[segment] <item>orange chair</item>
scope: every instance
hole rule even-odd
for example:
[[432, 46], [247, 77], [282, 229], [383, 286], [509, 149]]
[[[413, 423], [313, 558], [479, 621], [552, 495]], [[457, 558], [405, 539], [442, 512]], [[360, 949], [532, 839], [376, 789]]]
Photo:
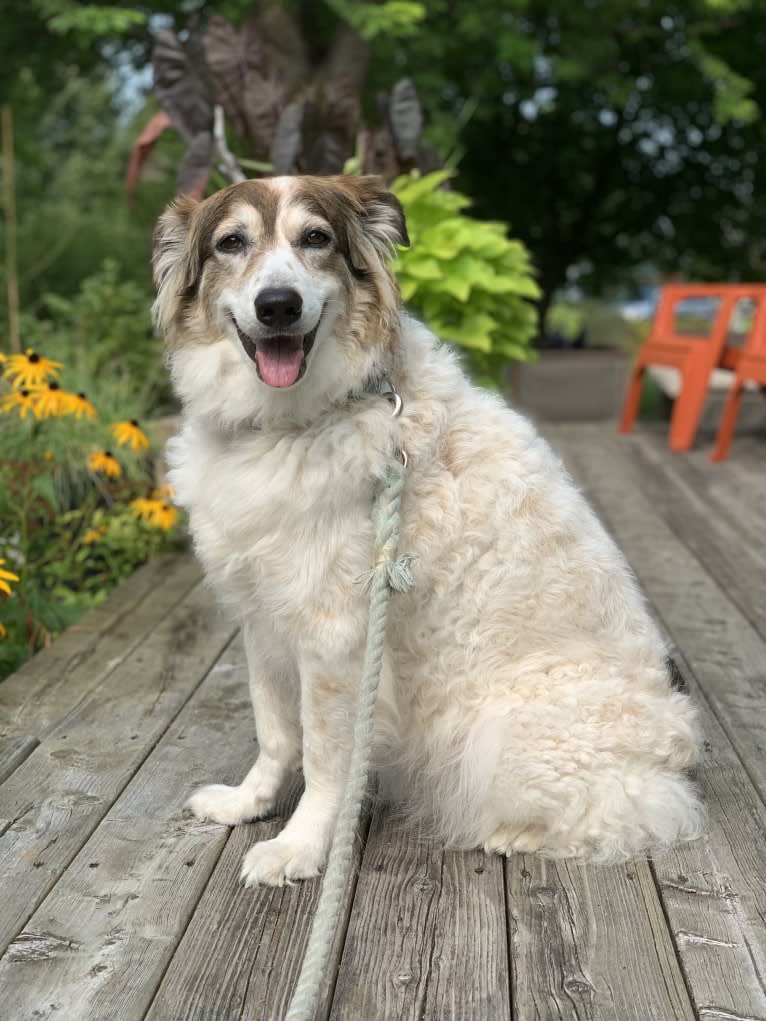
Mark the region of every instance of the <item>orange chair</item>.
[[715, 449], [710, 456], [710, 460], [716, 462], [725, 460], [729, 452], [740, 407], [743, 388], [746, 382], [751, 381], [759, 383], [762, 389], [766, 389], [766, 302], [758, 302], [753, 322], [744, 346], [740, 352], [734, 380], [729, 391], [722, 415]]
[[[756, 306], [746, 345], [757, 330], [762, 330], [766, 300], [766, 284], [734, 284], [674, 285], [662, 287], [658, 308], [650, 335], [640, 350], [633, 369], [619, 430], [623, 433], [631, 431], [638, 412], [644, 375], [648, 365], [662, 365], [675, 367], [681, 371], [681, 389], [674, 403], [669, 434], [669, 446], [672, 451], [686, 451], [692, 446], [706, 398], [711, 373], [716, 368], [737, 369], [743, 352], [738, 348], [727, 346], [726, 342], [731, 316], [738, 301], [751, 299]], [[703, 336], [678, 333], [675, 327], [675, 308], [680, 301], [699, 298], [717, 300], [719, 304], [710, 334]], [[733, 423], [738, 408], [738, 397], [734, 397], [729, 413]]]

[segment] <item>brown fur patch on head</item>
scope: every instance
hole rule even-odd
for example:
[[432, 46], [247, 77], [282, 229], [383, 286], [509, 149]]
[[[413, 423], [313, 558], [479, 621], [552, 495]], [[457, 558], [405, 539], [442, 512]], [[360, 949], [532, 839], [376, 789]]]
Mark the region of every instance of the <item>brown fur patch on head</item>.
[[351, 289], [354, 297], [351, 313], [351, 337], [361, 342], [375, 339], [388, 345], [394, 334], [400, 298], [397, 284], [389, 266], [397, 245], [410, 245], [403, 210], [397, 198], [387, 190], [382, 179], [374, 176], [298, 177], [291, 201], [303, 205], [310, 212], [323, 218], [332, 226], [340, 252], [356, 286]]
[[260, 214], [264, 237], [268, 240], [274, 236], [280, 194], [265, 180], [252, 180], [233, 185], [218, 192], [200, 203], [184, 195], [172, 201], [158, 221], [153, 238], [153, 270], [157, 296], [153, 309], [156, 326], [172, 347], [175, 342], [175, 334], [186, 318], [192, 301], [197, 295], [205, 264], [213, 252], [213, 239], [218, 225], [237, 204], [246, 203], [253, 206]]
[[378, 269], [378, 263], [387, 263], [394, 253], [394, 245], [409, 245], [403, 210], [397, 198], [388, 191], [380, 178], [373, 176], [354, 177], [348, 176], [298, 178], [295, 199], [304, 202], [307, 207], [325, 218], [333, 227], [341, 250], [354, 276], [361, 279]]

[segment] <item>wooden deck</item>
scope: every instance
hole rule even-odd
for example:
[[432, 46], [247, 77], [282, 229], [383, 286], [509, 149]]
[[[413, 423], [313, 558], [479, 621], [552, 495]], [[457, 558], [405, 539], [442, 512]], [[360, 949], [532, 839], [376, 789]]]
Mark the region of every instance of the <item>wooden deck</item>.
[[[412, 1019], [663, 1021], [766, 1021], [766, 646], [765, 437], [737, 440], [731, 461], [714, 467], [700, 453], [670, 456], [661, 436], [645, 430], [624, 438], [602, 425], [551, 427], [547, 432], [626, 552], [670, 641], [680, 676], [700, 705], [706, 740], [701, 777], [709, 819], [705, 837], [654, 860], [611, 868], [450, 852], [388, 824], [384, 809], [365, 820], [357, 881], [349, 894], [319, 1016], [337, 1021]], [[140, 571], [105, 603], [0, 687], [0, 1017], [7, 1019], [209, 1021], [281, 1019], [295, 980], [318, 893], [316, 881], [283, 889], [244, 890], [238, 883], [240, 859], [252, 842], [279, 831], [281, 818], [231, 830], [185, 817], [182, 802], [197, 785], [210, 781], [237, 782], [254, 759], [255, 747], [242, 650], [234, 629], [215, 612], [190, 558], [160, 558]], [[295, 789], [284, 799], [282, 818], [296, 799]]]

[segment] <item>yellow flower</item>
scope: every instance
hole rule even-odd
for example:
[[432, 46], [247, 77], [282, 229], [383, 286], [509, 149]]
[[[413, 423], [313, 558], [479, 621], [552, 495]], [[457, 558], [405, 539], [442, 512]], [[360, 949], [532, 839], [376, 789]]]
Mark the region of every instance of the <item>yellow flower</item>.
[[175, 495], [173, 488], [171, 485], [167, 483], [155, 489], [152, 494], [153, 499], [158, 500], [163, 500], [172, 502]]
[[4, 570], [2, 566], [5, 562], [4, 558], [0, 558], [0, 591], [10, 596], [11, 592], [10, 582], [19, 581], [19, 577], [11, 571]]
[[107, 532], [107, 525], [102, 525], [88, 530], [83, 536], [81, 540], [83, 544], [92, 544], [99, 541]]
[[101, 472], [111, 478], [119, 478], [122, 473], [122, 469], [118, 461], [110, 451], [97, 451], [90, 454], [88, 458], [88, 467], [93, 472]]
[[51, 381], [44, 385], [34, 388], [32, 392], [35, 400], [37, 416], [41, 418], [60, 417], [70, 413], [70, 403], [72, 395], [62, 390], [57, 382]]
[[139, 518], [150, 518], [154, 512], [157, 500], [146, 498], [137, 498], [130, 502], [130, 507]]
[[158, 501], [159, 505], [154, 513], [153, 517], [152, 524], [167, 531], [174, 527], [178, 520], [178, 511], [171, 505], [164, 501]]
[[25, 389], [15, 390], [0, 397], [0, 412], [6, 413], [11, 411], [16, 408], [20, 417], [25, 418], [30, 411], [36, 418], [40, 417], [37, 405], [37, 391]]
[[131, 450], [138, 451], [148, 449], [150, 445], [148, 439], [140, 427], [137, 420], [133, 419], [132, 420], [119, 422], [110, 426], [110, 430], [119, 444], [123, 446], [130, 446]]
[[44, 461], [51, 462], [55, 460], [55, 455], [54, 451], [50, 449], [46, 449], [42, 454]]
[[178, 522], [178, 511], [164, 500], [160, 499], [139, 498], [130, 502], [130, 507], [139, 518], [152, 526], [168, 531]]
[[96, 409], [88, 399], [85, 393], [79, 391], [79, 393], [67, 395], [68, 400], [67, 413], [73, 414], [79, 419], [83, 417], [93, 420], [97, 415]]
[[7, 363], [3, 371], [4, 378], [9, 379], [14, 387], [18, 389], [39, 386], [51, 378], [57, 378], [60, 374], [62, 367], [62, 363], [48, 359], [29, 347], [24, 354], [14, 354], [7, 358]]
[[0, 624], [0, 640], [1, 640], [7, 636], [7, 631], [5, 627], [1, 621]]

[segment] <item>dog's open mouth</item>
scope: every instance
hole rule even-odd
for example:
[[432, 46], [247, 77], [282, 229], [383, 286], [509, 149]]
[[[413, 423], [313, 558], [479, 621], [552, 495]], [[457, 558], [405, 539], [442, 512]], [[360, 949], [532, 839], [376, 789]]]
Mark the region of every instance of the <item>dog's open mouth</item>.
[[239, 338], [246, 353], [254, 363], [259, 376], [267, 385], [277, 388], [290, 387], [302, 377], [306, 369], [306, 358], [313, 346], [319, 323], [307, 334], [277, 334], [262, 338], [252, 338], [243, 332], [232, 315]]

